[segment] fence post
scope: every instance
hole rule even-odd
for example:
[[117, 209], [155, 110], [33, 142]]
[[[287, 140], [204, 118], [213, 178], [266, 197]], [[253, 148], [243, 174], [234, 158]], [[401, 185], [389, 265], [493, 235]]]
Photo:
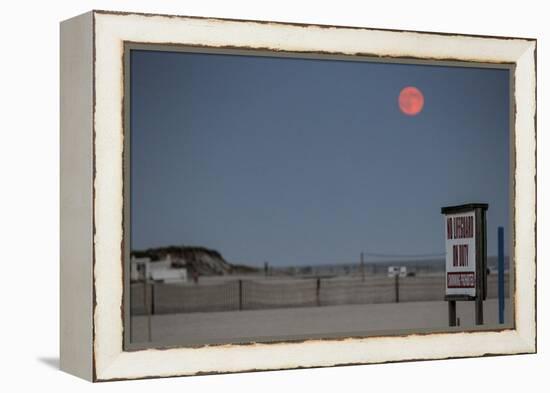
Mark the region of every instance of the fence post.
[[395, 277], [395, 302], [398, 303], [399, 303], [399, 274], [396, 274]]
[[364, 252], [361, 252], [360, 257], [360, 264], [361, 278], [364, 283], [365, 280], [365, 273], [364, 256]]
[[242, 310], [243, 308], [243, 284], [242, 286], [243, 282], [242, 279], [240, 279], [238, 280], [239, 294], [239, 310]]
[[147, 316], [148, 336], [148, 342], [152, 342], [152, 307], [151, 294], [152, 290], [147, 288], [152, 288], [152, 284], [150, 283], [148, 279], [147, 278], [144, 284], [144, 299], [146, 307]]
[[320, 306], [320, 287], [321, 281], [320, 277], [317, 277], [316, 282], [316, 298], [317, 306]]
[[155, 286], [154, 282], [152, 283], [151, 284], [151, 296], [150, 294], [151, 302], [151, 314], [154, 315], [155, 313]]

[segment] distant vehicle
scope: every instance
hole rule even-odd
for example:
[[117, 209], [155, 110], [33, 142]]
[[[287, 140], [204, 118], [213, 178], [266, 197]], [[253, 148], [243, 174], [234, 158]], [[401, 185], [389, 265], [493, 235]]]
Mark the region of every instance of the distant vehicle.
[[393, 277], [397, 276], [401, 277], [405, 277], [408, 275], [406, 266], [389, 266], [388, 269], [388, 277]]

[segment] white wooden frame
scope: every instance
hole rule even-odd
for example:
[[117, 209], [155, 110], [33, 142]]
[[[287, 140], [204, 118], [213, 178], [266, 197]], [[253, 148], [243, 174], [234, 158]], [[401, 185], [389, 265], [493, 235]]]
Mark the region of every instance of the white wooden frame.
[[[532, 353], [536, 351], [536, 59], [536, 40], [380, 30], [374, 29], [260, 22], [93, 11], [63, 22], [61, 26], [61, 345], [61, 369], [92, 381], [294, 368], [502, 354]], [[151, 349], [123, 351], [123, 249], [123, 64], [124, 42], [205, 46], [310, 53], [329, 53], [344, 55], [514, 64], [515, 112], [514, 138], [515, 166], [513, 174], [515, 265], [515, 328], [499, 331], [461, 332], [385, 337], [309, 340], [299, 343], [206, 346], [198, 348]]]

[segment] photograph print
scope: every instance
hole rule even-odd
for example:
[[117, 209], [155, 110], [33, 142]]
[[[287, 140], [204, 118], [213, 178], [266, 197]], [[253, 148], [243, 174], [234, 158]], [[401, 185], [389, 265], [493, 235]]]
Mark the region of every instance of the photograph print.
[[496, 330], [513, 327], [511, 237], [512, 89], [513, 68], [503, 64], [423, 61], [263, 52], [125, 44], [125, 229], [125, 346], [139, 348], [379, 336], [451, 331]]

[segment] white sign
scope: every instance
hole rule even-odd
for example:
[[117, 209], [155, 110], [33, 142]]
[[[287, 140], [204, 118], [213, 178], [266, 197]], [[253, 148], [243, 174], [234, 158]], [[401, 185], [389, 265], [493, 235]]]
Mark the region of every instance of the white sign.
[[451, 214], [445, 215], [446, 251], [446, 295], [463, 295], [476, 296], [476, 252], [475, 248], [476, 244], [475, 232], [475, 214], [473, 211], [467, 213]]

